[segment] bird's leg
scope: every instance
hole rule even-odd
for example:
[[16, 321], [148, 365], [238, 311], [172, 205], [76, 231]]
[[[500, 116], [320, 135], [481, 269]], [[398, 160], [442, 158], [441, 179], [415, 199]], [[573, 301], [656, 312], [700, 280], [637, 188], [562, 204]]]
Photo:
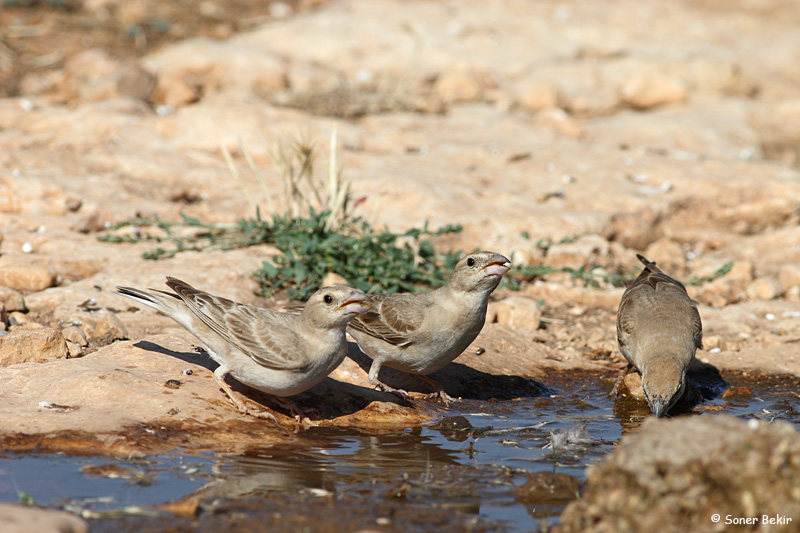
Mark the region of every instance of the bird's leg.
[[433, 389], [435, 391], [425, 397], [427, 399], [433, 399], [440, 398], [447, 407], [449, 404], [460, 400], [447, 394], [443, 389], [441, 385], [424, 375], [415, 375], [418, 379]]
[[382, 363], [379, 359], [374, 359], [368, 374], [370, 384], [377, 390], [393, 394], [397, 396], [402, 400], [410, 401], [411, 399], [407, 391], [400, 389], [396, 389], [385, 384], [378, 379], [378, 376]]
[[233, 392], [225, 381], [225, 376], [231, 371], [227, 367], [220, 365], [214, 372], [214, 378], [227, 396], [238, 409], [241, 414], [273, 421], [277, 424], [277, 419], [270, 413], [256, 409], [248, 409], [241, 400], [235, 397]]
[[630, 371], [634, 368], [632, 364], [628, 363], [626, 367], [620, 374], [617, 378], [613, 387], [608, 396], [612, 398], [617, 398], [619, 395], [619, 389], [624, 379]]

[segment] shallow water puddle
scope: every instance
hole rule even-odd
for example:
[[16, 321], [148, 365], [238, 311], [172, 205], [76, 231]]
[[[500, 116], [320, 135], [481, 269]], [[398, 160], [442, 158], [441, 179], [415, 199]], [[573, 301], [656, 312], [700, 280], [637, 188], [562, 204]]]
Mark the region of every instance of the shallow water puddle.
[[[585, 478], [586, 466], [602, 459], [624, 432], [637, 428], [648, 414], [646, 405], [630, 401], [614, 403], [606, 396], [607, 385], [597, 381], [553, 384], [547, 396], [500, 402], [463, 401], [453, 406], [442, 423], [385, 434], [367, 434], [328, 428], [314, 428], [299, 434], [296, 442], [257, 449], [249, 448], [241, 456], [188, 451], [136, 460], [27, 454], [0, 454], [0, 501], [28, 498], [42, 505], [68, 509], [93, 519], [92, 531], [134, 531], [145, 527], [156, 532], [177, 527], [201, 531], [217, 528], [239, 531], [281, 526], [319, 531], [353, 530], [358, 528], [431, 529], [446, 526], [452, 531], [529, 531], [552, 525]], [[725, 412], [748, 418], [783, 419], [800, 425], [800, 401], [794, 381], [728, 377], [727, 393], [693, 407], [691, 414]], [[158, 503], [195, 498], [203, 505], [198, 519], [183, 518], [155, 508]]]

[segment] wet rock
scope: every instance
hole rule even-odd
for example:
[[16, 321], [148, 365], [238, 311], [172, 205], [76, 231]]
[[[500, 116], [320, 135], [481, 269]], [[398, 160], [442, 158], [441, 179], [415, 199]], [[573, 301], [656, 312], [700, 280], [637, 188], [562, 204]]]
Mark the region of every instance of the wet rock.
[[643, 389], [641, 374], [631, 370], [623, 379], [619, 388], [619, 393], [620, 397], [630, 397], [644, 401], [646, 400]]
[[729, 388], [720, 396], [724, 399], [733, 399], [749, 400], [753, 394], [751, 389], [749, 386], [743, 385]]
[[541, 321], [542, 313], [541, 309], [538, 303], [534, 299], [518, 296], [511, 296], [500, 301], [494, 304], [495, 319], [497, 323], [506, 325], [513, 328], [521, 328], [533, 331], [537, 330]]
[[623, 82], [620, 88], [620, 95], [623, 102], [628, 105], [637, 109], [647, 109], [667, 104], [679, 102], [686, 100], [688, 95], [684, 84], [679, 80], [671, 77], [660, 75], [638, 75]]
[[86, 521], [72, 514], [67, 512], [9, 503], [0, 503], [0, 530], [6, 533], [88, 533], [89, 527]]
[[[800, 466], [800, 435], [792, 425], [782, 422], [763, 423], [753, 420], [745, 422], [728, 415], [699, 417], [666, 419], [646, 419], [638, 433], [623, 436], [615, 451], [602, 463], [589, 471], [586, 489], [580, 500], [571, 503], [562, 514], [558, 532], [643, 531], [725, 531], [731, 527], [724, 522], [726, 517], [757, 517], [759, 531], [794, 531], [800, 518], [800, 503], [797, 498], [800, 482], [796, 474]], [[792, 520], [764, 528], [761, 520], [765, 516]], [[712, 521], [714, 513], [723, 518], [717, 522]]]
[[15, 290], [4, 286], [0, 286], [0, 302], [2, 302], [7, 312], [25, 311], [25, 306], [22, 294]]
[[449, 416], [445, 417], [436, 424], [430, 427], [440, 432], [443, 436], [449, 440], [462, 442], [468, 438], [472, 433], [474, 428], [467, 418], [459, 415], [460, 416]]
[[54, 273], [44, 266], [15, 264], [6, 265], [0, 266], [0, 285], [13, 290], [24, 291], [41, 291], [55, 285], [56, 281], [56, 277]]
[[564, 504], [574, 500], [579, 496], [581, 485], [580, 481], [575, 477], [565, 474], [542, 471], [531, 474], [526, 482], [514, 489], [514, 493], [517, 499], [526, 504], [535, 506], [558, 503]]
[[745, 289], [745, 293], [750, 300], [771, 300], [780, 296], [783, 292], [780, 284], [778, 280], [772, 277], [760, 277], [749, 283]]
[[69, 354], [63, 337], [60, 331], [50, 328], [40, 327], [35, 329], [21, 329], [15, 328], [7, 335], [0, 337], [0, 366], [7, 366], [20, 363], [56, 359], [65, 359]]

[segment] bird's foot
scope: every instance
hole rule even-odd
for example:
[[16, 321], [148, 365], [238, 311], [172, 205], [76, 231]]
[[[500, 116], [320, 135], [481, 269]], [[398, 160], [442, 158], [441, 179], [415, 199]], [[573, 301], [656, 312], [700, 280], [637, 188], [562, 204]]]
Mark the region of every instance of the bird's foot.
[[426, 396], [424, 398], [433, 400], [437, 399], [441, 399], [445, 406], [449, 407], [450, 404], [454, 402], [460, 401], [460, 398], [456, 398], [451, 396], [445, 392], [440, 384], [424, 375], [417, 375], [416, 377], [421, 381], [429, 386], [434, 391]]
[[247, 409], [246, 407], [246, 412], [243, 414], [266, 420], [270, 420], [277, 425], [278, 421], [276, 417], [271, 413], [258, 409]]
[[273, 400], [281, 406], [282, 408], [287, 410], [296, 421], [298, 425], [298, 430], [301, 428], [306, 429], [320, 425], [312, 420], [304, 413], [300, 409], [294, 401], [282, 397], [272, 396]]
[[240, 414], [273, 421], [278, 426], [278, 421], [274, 415], [268, 412], [257, 409], [249, 409], [240, 399], [235, 396], [233, 392], [224, 380], [224, 376], [220, 377], [215, 374], [218, 383], [228, 399], [229, 399], [238, 410]]
[[397, 389], [389, 386], [381, 382], [375, 382], [375, 389], [384, 392], [388, 393], [393, 394], [402, 400], [411, 401], [411, 398], [407, 391], [401, 389]]
[[240, 414], [266, 420], [270, 420], [276, 424], [278, 424], [277, 418], [271, 413], [258, 409], [252, 409], [245, 406], [243, 402], [234, 396], [233, 396], [231, 390], [231, 395], [228, 395], [229, 400], [236, 406]]
[[437, 391], [429, 394], [425, 396], [425, 399], [432, 400], [440, 399], [448, 408], [451, 403], [460, 401], [460, 398], [456, 398], [449, 395], [442, 389]]

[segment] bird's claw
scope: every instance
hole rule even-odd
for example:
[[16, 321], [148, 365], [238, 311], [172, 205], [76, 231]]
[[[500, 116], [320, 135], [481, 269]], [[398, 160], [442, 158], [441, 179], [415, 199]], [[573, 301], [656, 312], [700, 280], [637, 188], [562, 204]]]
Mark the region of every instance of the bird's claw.
[[425, 399], [432, 400], [441, 399], [444, 404], [448, 407], [452, 403], [460, 401], [460, 398], [453, 397], [448, 394], [443, 390], [440, 390], [429, 394], [425, 396]]
[[375, 389], [384, 392], [392, 394], [405, 401], [409, 401], [412, 399], [407, 391], [401, 389], [397, 389], [384, 384], [384, 383], [379, 382], [375, 385]]

